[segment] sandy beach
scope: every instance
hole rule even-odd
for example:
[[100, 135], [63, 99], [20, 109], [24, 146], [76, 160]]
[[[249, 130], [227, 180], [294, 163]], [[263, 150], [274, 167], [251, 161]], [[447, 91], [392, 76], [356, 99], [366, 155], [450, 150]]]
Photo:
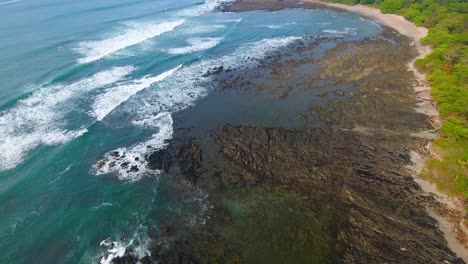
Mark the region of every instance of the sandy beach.
[[382, 25], [385, 25], [393, 28], [402, 34], [411, 38], [416, 41], [418, 41], [423, 37], [427, 35], [428, 30], [423, 27], [419, 27], [407, 20], [403, 17], [398, 15], [392, 14], [386, 14], [382, 13], [379, 9], [358, 4], [351, 6], [343, 4], [323, 2], [324, 1], [310, 0], [306, 0], [306, 2], [316, 3], [330, 7], [335, 8], [341, 9], [352, 12], [371, 19]]

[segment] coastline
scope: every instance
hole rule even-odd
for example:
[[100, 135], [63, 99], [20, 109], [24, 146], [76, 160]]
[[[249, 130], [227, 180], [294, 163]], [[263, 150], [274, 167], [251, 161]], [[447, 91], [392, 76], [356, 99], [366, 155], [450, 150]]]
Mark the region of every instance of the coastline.
[[419, 104], [417, 111], [426, 114], [436, 122], [431, 122], [437, 130], [440, 127], [439, 114], [434, 101], [430, 93], [430, 87], [426, 80], [426, 75], [418, 70], [413, 63], [418, 59], [426, 57], [433, 50], [428, 46], [422, 44], [420, 40], [428, 34], [428, 29], [424, 27], [419, 27], [407, 20], [402, 16], [394, 14], [387, 14], [383, 13], [377, 8], [365, 6], [360, 4], [351, 6], [337, 3], [330, 3], [317, 0], [304, 0], [307, 2], [347, 11], [355, 13], [372, 20], [382, 25], [392, 28], [401, 34], [411, 39], [418, 53], [418, 56], [408, 63], [409, 70], [414, 72], [417, 83], [415, 87], [416, 98], [425, 101]]
[[[85, 7], [37, 4], [22, 0], [22, 4], [0, 9], [11, 25], [4, 33], [2, 57], [13, 62], [1, 74], [5, 81], [0, 93], [3, 100], [0, 118], [0, 171], [0, 191], [2, 263], [90, 263], [99, 264], [210, 263], [246, 264], [251, 263], [288, 264], [365, 263], [468, 264], [468, 197], [464, 196], [468, 131], [458, 129], [468, 111], [463, 104], [468, 95], [463, 91], [465, 66], [463, 35], [463, 3], [432, 2], [428, 3], [408, 2], [402, 6], [380, 1], [308, 0], [267, 0], [139, 1], [131, 3], [91, 3]], [[16, 18], [20, 15], [32, 17], [28, 24]], [[435, 30], [449, 28], [449, 34]], [[26, 37], [10, 38], [11, 33]]]
[[[307, 9], [323, 8], [323, 5], [295, 0], [245, 0], [223, 7], [225, 12], [238, 12], [259, 10], [263, 12], [285, 10], [280, 20], [260, 21], [259, 28], [269, 27], [274, 34], [283, 27], [299, 27], [309, 33], [255, 61], [254, 67], [231, 66], [226, 59], [201, 72], [217, 89], [191, 108], [174, 115], [173, 136], [166, 149], [154, 151], [147, 159], [149, 168], [164, 172], [161, 190], [178, 193], [177, 197], [192, 197], [187, 205], [190, 228], [182, 228], [188, 224], [179, 214], [168, 212], [162, 208], [155, 209], [155, 224], [148, 235], [148, 255], [142, 255], [129, 247], [116, 263], [128, 259], [132, 264], [149, 258], [163, 263], [185, 256], [192, 261], [200, 262], [243, 263], [261, 262], [270, 263], [322, 263], [327, 262], [358, 263], [372, 262], [465, 263], [451, 248], [456, 237], [443, 235], [440, 225], [427, 206], [439, 213], [445, 207], [418, 185], [416, 175], [407, 166], [414, 163], [409, 151], [422, 149], [436, 133], [424, 114], [415, 110], [417, 101], [414, 95], [415, 77], [408, 69], [408, 62], [418, 55], [414, 40], [393, 29], [345, 12], [332, 12], [328, 9], [313, 10], [325, 15], [316, 22]], [[298, 14], [308, 18], [304, 21], [299, 19], [287, 25], [275, 23], [289, 19]], [[341, 25], [356, 28], [352, 33], [334, 30]], [[370, 26], [372, 34], [366, 35], [363, 25]], [[259, 43], [264, 50], [271, 50], [263, 40]], [[333, 23], [336, 17], [345, 19], [346, 23]], [[251, 57], [244, 60], [249, 66]]]
[[[445, 208], [442, 210], [433, 205], [427, 205], [427, 209], [430, 215], [438, 221], [440, 230], [443, 232], [449, 246], [459, 257], [468, 263], [468, 244], [467, 240], [468, 230], [463, 221], [463, 206], [458, 199], [451, 197], [437, 189], [435, 185], [421, 177], [424, 166], [427, 159], [431, 154], [430, 148], [433, 140], [439, 137], [438, 133], [441, 123], [438, 110], [435, 102], [431, 95], [431, 88], [427, 80], [425, 74], [417, 70], [414, 63], [418, 59], [426, 57], [432, 50], [429, 46], [423, 45], [420, 40], [428, 34], [428, 29], [424, 27], [419, 27], [407, 20], [402, 16], [394, 14], [387, 14], [383, 13], [377, 8], [366, 6], [360, 4], [351, 6], [337, 3], [331, 3], [315, 0], [304, 0], [307, 2], [332, 8], [352, 12], [372, 20], [382, 25], [392, 28], [401, 34], [408, 37], [412, 40], [418, 54], [416, 57], [407, 64], [408, 69], [414, 72], [416, 81], [414, 87], [415, 96], [418, 101], [415, 111], [428, 115], [428, 121], [435, 129], [420, 132], [411, 136], [427, 139], [428, 143], [422, 148], [422, 154], [413, 149], [410, 154], [413, 165], [407, 167], [412, 173], [413, 178], [425, 193], [429, 194], [433, 194], [434, 198]], [[458, 215], [458, 217], [453, 217], [453, 215]]]

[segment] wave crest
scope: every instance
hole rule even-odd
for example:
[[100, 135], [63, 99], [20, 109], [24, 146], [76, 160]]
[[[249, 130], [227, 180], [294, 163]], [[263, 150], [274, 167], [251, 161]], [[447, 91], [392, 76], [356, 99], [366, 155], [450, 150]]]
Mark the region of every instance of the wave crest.
[[177, 48], [172, 48], [168, 50], [168, 53], [176, 55], [186, 54], [205, 50], [212, 48], [219, 44], [219, 42], [223, 39], [221, 38], [191, 38], [186, 41], [189, 45], [189, 46]]
[[78, 48], [75, 50], [85, 57], [78, 59], [78, 63], [88, 63], [99, 60], [116, 52], [126, 48], [143, 42], [150, 39], [171, 31], [185, 22], [185, 20], [176, 20], [178, 21], [167, 22], [156, 24], [139, 24], [131, 25], [131, 27], [122, 33], [110, 38], [98, 41], [87, 41], [79, 43]]
[[142, 120], [141, 123], [159, 129], [159, 131], [151, 136], [151, 138], [143, 142], [134, 145], [128, 148], [125, 147], [116, 149], [105, 154], [103, 159], [96, 163], [93, 167], [95, 171], [96, 175], [108, 174], [112, 173], [117, 175], [119, 179], [134, 181], [139, 180], [145, 173], [150, 172], [147, 166], [147, 156], [153, 152], [166, 147], [169, 141], [172, 137], [173, 129], [173, 123], [171, 115], [165, 112], [157, 115], [148, 119]]
[[40, 145], [55, 145], [65, 143], [86, 133], [87, 124], [81, 124], [81, 128], [76, 130], [67, 128], [68, 123], [64, 122], [65, 116], [72, 113], [77, 103], [77, 99], [84, 97], [90, 92], [96, 89], [108, 86], [121, 80], [135, 69], [132, 67], [115, 67], [113, 69], [97, 73], [90, 77], [75, 82], [70, 84], [59, 84], [41, 88], [25, 99], [19, 101], [16, 105], [11, 108], [6, 110], [0, 117], [0, 156], [0, 170], [6, 170], [15, 168], [23, 159], [26, 153]]

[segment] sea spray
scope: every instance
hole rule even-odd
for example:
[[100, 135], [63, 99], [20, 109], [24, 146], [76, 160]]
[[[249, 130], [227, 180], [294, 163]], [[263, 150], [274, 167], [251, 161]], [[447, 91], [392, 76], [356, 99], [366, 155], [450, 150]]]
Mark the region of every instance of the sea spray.
[[[173, 130], [172, 123], [173, 123], [171, 115], [168, 113], [159, 113], [149, 122], [145, 122], [146, 125], [151, 122], [151, 126], [158, 129], [158, 132], [154, 134], [147, 140], [136, 144], [127, 148], [125, 147], [116, 149], [105, 154], [104, 158], [98, 162], [92, 167], [97, 176], [98, 175], [113, 173], [120, 179], [134, 181], [139, 180], [142, 176], [151, 171], [147, 167], [147, 156], [153, 152], [161, 149], [167, 146], [168, 142], [172, 137]], [[156, 171], [152, 173], [158, 173]]]
[[223, 39], [221, 38], [191, 38], [187, 40], [188, 46], [184, 47], [172, 48], [168, 50], [168, 53], [176, 55], [180, 55], [201, 51], [206, 50], [214, 47], [219, 44], [219, 42]]
[[173, 74], [175, 72], [181, 67], [181, 65], [177, 67], [162, 73], [156, 76], [146, 76], [142, 78], [136, 80], [132, 80], [107, 89], [102, 93], [96, 96], [95, 100], [92, 106], [92, 110], [91, 115], [95, 116], [98, 121], [102, 120], [113, 110], [121, 104], [126, 101], [132, 96], [158, 82], [162, 81]]
[[89, 41], [81, 42], [75, 50], [84, 56], [78, 60], [78, 63], [89, 63], [103, 58], [123, 49], [143, 42], [150, 39], [171, 31], [185, 22], [185, 20], [175, 20], [177, 21], [159, 23], [135, 24], [124, 32], [118, 33], [114, 37], [96, 41]]
[[119, 81], [132, 72], [135, 68], [130, 67], [116, 67], [109, 70], [99, 72], [90, 77], [85, 78], [69, 84], [58, 84], [41, 88], [28, 97], [20, 101], [14, 106], [6, 111], [0, 118], [0, 166], [0, 170], [5, 170], [15, 168], [23, 159], [26, 153], [40, 145], [55, 145], [65, 143], [85, 133], [89, 124], [82, 124], [80, 129], [68, 130], [64, 117], [73, 112], [77, 100], [92, 91], [110, 85]]
[[165, 148], [172, 137], [172, 119], [171, 114], [190, 107], [200, 98], [206, 95], [211, 88], [209, 83], [211, 77], [205, 75], [206, 71], [212, 67], [223, 66], [227, 68], [245, 68], [254, 67], [259, 61], [270, 53], [301, 38], [299, 37], [266, 39], [246, 45], [238, 49], [231, 54], [215, 59], [204, 60], [189, 66], [180, 67], [169, 76], [155, 85], [154, 89], [144, 96], [138, 104], [137, 111], [133, 108], [127, 110], [135, 117], [132, 124], [143, 127], [159, 130], [148, 139], [129, 147], [123, 147], [107, 152], [104, 157], [92, 166], [92, 171], [97, 175], [114, 174], [119, 180], [136, 181], [146, 174], [158, 174], [160, 171], [150, 171], [147, 167], [147, 157], [153, 152]]

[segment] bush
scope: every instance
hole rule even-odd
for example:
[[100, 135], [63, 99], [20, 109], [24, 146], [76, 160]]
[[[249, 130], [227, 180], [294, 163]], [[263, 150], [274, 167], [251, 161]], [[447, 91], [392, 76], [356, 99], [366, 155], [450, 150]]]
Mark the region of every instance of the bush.
[[450, 117], [446, 119], [445, 119], [442, 126], [440, 130], [441, 135], [442, 135], [447, 138], [449, 138], [456, 141], [468, 140], [468, 129], [464, 121], [461, 120], [456, 118]]
[[438, 70], [429, 76], [429, 80], [431, 81], [432, 90], [432, 94], [436, 100], [439, 106], [440, 114], [444, 117], [450, 114], [459, 114], [464, 117], [468, 117], [468, 89], [464, 85], [466, 84], [459, 82], [461, 78], [458, 78], [457, 74], [453, 74], [453, 70], [449, 73], [445, 72], [441, 70]]
[[416, 66], [421, 70], [427, 73], [432, 89], [432, 94], [439, 107], [439, 112], [444, 119], [440, 132], [443, 138], [434, 142], [443, 159], [442, 160], [432, 159], [428, 161], [424, 174], [434, 181], [441, 188], [450, 192], [462, 194], [468, 199], [468, 91], [468, 1], [464, 0], [327, 0], [325, 1], [353, 4], [358, 3], [371, 5], [380, 8], [382, 12], [400, 14], [417, 25], [427, 27], [429, 31], [427, 36], [420, 41], [424, 44], [429, 45], [433, 48], [433, 52], [424, 58], [416, 61]]
[[382, 13], [395, 13], [402, 8], [405, 2], [404, 0], [386, 0], [380, 5]]

